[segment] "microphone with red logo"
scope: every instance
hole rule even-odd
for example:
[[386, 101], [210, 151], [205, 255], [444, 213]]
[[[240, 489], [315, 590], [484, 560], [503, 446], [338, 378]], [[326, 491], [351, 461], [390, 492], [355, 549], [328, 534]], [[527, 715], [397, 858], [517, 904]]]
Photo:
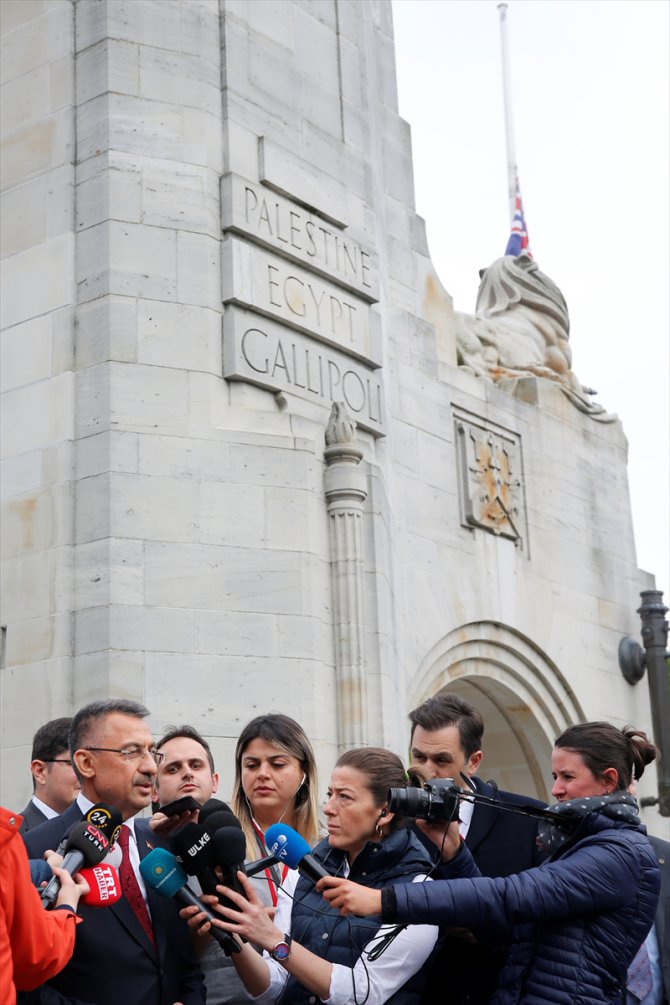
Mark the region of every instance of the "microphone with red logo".
[[[85, 819], [74, 824], [68, 833], [67, 840], [63, 849], [64, 856], [61, 868], [72, 875], [80, 870], [82, 866], [94, 866], [100, 863], [110, 849], [110, 839], [95, 825]], [[55, 874], [40, 894], [41, 902], [47, 910], [54, 906], [60, 889], [60, 880]]]
[[89, 892], [81, 897], [80, 904], [84, 904], [90, 907], [102, 907], [114, 904], [121, 898], [122, 893], [119, 875], [116, 868], [104, 861], [100, 864], [92, 867], [82, 868], [79, 872], [80, 876], [85, 879], [89, 886]]

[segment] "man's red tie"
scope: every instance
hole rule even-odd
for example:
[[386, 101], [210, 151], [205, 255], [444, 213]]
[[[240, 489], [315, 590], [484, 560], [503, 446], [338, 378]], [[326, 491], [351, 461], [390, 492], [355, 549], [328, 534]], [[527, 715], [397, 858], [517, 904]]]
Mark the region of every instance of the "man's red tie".
[[119, 872], [121, 881], [122, 892], [132, 909], [150, 941], [155, 946], [155, 940], [151, 920], [130, 859], [129, 847], [130, 829], [126, 826], [122, 826], [118, 841], [120, 847], [122, 851], [122, 859]]

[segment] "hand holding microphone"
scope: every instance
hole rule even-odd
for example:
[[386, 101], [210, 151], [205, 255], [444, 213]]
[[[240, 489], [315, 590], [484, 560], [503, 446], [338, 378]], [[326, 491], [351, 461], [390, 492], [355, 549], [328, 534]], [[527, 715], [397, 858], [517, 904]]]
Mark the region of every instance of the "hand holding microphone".
[[[48, 909], [64, 907], [69, 907], [76, 913], [80, 901], [90, 894], [91, 888], [87, 878], [79, 872], [73, 875], [63, 867], [53, 864], [52, 869], [53, 875], [51, 882], [57, 882], [56, 891], [52, 901], [48, 905], [44, 905]], [[49, 853], [52, 857], [54, 852]]]
[[[155, 848], [140, 862], [140, 871], [147, 886], [166, 898], [173, 898], [184, 907], [196, 907], [199, 913], [203, 913], [210, 924], [215, 917], [210, 908], [199, 899], [187, 885], [187, 875], [173, 854], [163, 848]], [[227, 954], [240, 951], [240, 947], [228, 933], [212, 925], [209, 933], [222, 947]]]
[[[98, 864], [112, 848], [120, 830], [122, 819], [118, 809], [99, 802], [90, 808], [83, 819], [72, 826], [64, 837], [56, 852], [64, 855], [63, 863], [40, 894], [41, 901], [47, 910], [53, 907], [58, 899], [63, 879], [62, 875], [63, 871], [71, 877], [84, 866], [93, 866]], [[74, 888], [67, 884], [70, 896], [74, 896]], [[60, 897], [60, 903], [70, 902]], [[77, 881], [74, 886], [83, 885]]]
[[216, 863], [220, 869], [222, 877], [223, 884], [242, 896], [246, 896], [245, 890], [238, 878], [238, 872], [245, 872], [246, 839], [243, 832], [240, 828], [233, 826], [225, 826], [216, 830], [212, 838]]

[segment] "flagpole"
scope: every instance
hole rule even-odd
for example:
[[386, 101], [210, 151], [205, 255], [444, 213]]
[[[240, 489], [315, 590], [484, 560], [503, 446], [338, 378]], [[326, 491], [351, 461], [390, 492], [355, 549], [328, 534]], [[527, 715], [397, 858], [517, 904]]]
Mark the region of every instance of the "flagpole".
[[502, 2], [497, 5], [500, 16], [501, 38], [504, 104], [507, 156], [508, 194], [510, 210], [510, 222], [514, 221], [517, 177], [518, 173], [515, 154], [511, 100], [511, 92], [509, 76], [509, 62], [506, 18], [508, 3]]

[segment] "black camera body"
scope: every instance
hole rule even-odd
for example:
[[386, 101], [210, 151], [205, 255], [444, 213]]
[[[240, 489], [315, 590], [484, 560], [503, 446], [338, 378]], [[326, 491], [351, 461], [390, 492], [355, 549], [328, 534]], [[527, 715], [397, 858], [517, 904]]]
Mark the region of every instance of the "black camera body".
[[387, 801], [387, 810], [403, 817], [441, 822], [458, 819], [458, 804], [461, 791], [452, 778], [436, 778], [424, 783], [423, 787], [392, 788], [388, 790]]

